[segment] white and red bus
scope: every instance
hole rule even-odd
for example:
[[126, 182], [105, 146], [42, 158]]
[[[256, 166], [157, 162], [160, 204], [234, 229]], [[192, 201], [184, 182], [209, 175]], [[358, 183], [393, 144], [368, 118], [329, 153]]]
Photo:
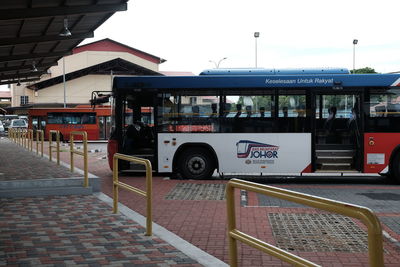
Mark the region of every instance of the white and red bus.
[[[328, 173], [340, 175], [359, 173], [387, 174], [400, 181], [400, 74], [350, 74], [346, 69], [294, 70], [239, 69], [233, 70], [216, 69], [203, 72], [198, 76], [172, 77], [159, 76], [145, 77], [115, 77], [113, 89], [113, 130], [109, 143], [109, 159], [117, 152], [148, 158], [153, 162], [154, 170], [160, 173], [170, 173], [193, 179], [202, 179], [214, 174], [289, 174]], [[143, 108], [151, 109], [153, 125], [149, 125], [141, 122]], [[131, 167], [125, 162], [120, 162], [125, 169]], [[132, 123], [126, 123], [128, 117], [133, 119]], [[132, 114], [127, 114], [126, 110], [131, 110]]]

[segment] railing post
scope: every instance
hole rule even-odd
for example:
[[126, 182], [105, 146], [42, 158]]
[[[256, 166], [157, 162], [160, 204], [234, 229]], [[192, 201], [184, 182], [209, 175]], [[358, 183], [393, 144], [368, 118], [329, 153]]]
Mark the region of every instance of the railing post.
[[118, 191], [118, 159], [119, 158], [115, 157], [113, 159], [113, 213], [117, 213], [118, 211], [118, 198], [119, 200]]
[[232, 267], [236, 267], [238, 258], [237, 255], [237, 248], [236, 239], [231, 236], [230, 234], [236, 227], [235, 203], [234, 191], [234, 187], [230, 186], [228, 182], [226, 189], [226, 202], [227, 208], [228, 230], [228, 238], [229, 250], [230, 266]]
[[[75, 171], [74, 170], [74, 153], [81, 155], [84, 157], [84, 187], [88, 187], [89, 186], [88, 173], [88, 165], [87, 146], [87, 133], [85, 132], [74, 131], [70, 133], [70, 156], [71, 172]], [[83, 147], [83, 152], [77, 151], [75, 151], [73, 147], [74, 143], [74, 135], [82, 135]]]
[[38, 156], [39, 152], [39, 130], [37, 130], [36, 133], [36, 153]]
[[[44, 134], [43, 130], [37, 130], [36, 133], [36, 154], [39, 154], [39, 141], [40, 141], [41, 153], [41, 157], [43, 157], [44, 140]], [[40, 140], [39, 138], [39, 133], [40, 135]]]
[[[146, 235], [151, 237], [152, 233], [152, 167], [150, 161], [145, 159], [137, 158], [132, 156], [116, 153], [113, 157], [113, 212], [116, 213], [118, 212], [118, 194], [119, 186], [130, 191], [146, 197], [146, 230]], [[120, 159], [140, 164], [145, 165], [146, 171], [146, 191], [141, 190], [137, 188], [133, 187], [128, 184], [124, 183], [118, 181], [118, 159]]]
[[28, 149], [29, 147], [30, 151], [33, 151], [33, 135], [34, 137], [33, 131], [34, 130], [30, 129], [28, 131]]
[[27, 130], [24, 130], [23, 133], [23, 147], [26, 148], [27, 148]]
[[88, 187], [89, 183], [88, 178], [88, 163], [87, 146], [87, 133], [85, 132], [83, 132], [83, 138], [82, 136], [83, 142], [83, 150], [84, 156], [83, 154], [84, 160], [84, 187]]
[[[52, 148], [57, 148], [56, 149], [57, 157], [57, 164], [60, 165], [60, 134], [58, 130], [50, 130], [49, 133], [49, 161], [52, 161]], [[56, 147], [53, 146], [52, 143], [52, 136], [54, 132], [56, 135]]]
[[146, 225], [146, 235], [151, 237], [152, 233], [152, 168], [149, 161], [145, 161], [146, 165], [146, 191], [147, 207], [146, 214], [147, 218]]
[[74, 154], [73, 150], [74, 151], [73, 147], [74, 141], [74, 136], [71, 132], [70, 135], [70, 168], [71, 172], [74, 172]]

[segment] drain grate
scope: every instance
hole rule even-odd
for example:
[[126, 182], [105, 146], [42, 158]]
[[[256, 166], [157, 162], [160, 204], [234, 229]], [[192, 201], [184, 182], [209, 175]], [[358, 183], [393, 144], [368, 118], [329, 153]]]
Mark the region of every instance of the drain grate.
[[368, 252], [368, 247], [367, 236], [366, 232], [359, 228], [350, 218], [339, 215], [331, 214], [298, 214], [276, 213], [268, 213], [269, 221], [272, 227], [274, 237], [278, 247], [287, 251], [322, 252], [331, 252], [335, 251], [342, 252]]
[[384, 193], [357, 193], [357, 195], [363, 195], [371, 199], [376, 200], [387, 200], [396, 201], [400, 201], [400, 194], [390, 193], [386, 192]]
[[225, 200], [225, 192], [226, 184], [205, 184], [183, 183], [179, 183], [171, 190], [165, 198], [168, 200]]

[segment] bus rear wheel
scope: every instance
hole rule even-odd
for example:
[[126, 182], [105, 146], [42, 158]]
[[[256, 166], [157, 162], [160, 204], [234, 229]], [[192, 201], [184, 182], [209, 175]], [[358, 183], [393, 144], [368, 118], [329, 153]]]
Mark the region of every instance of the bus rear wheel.
[[211, 154], [207, 149], [201, 148], [190, 148], [192, 149], [187, 149], [183, 151], [179, 157], [178, 162], [178, 171], [183, 178], [190, 179], [206, 179], [211, 177], [215, 169], [215, 163], [213, 162], [213, 158]]

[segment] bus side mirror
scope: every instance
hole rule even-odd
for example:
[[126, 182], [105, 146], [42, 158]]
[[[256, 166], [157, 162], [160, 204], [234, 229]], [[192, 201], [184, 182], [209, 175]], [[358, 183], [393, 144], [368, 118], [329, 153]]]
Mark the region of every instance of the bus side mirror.
[[[92, 107], [95, 108], [96, 105], [99, 104], [108, 103], [110, 100], [111, 95], [112, 97], [112, 93], [109, 91], [93, 91], [91, 97], [90, 101], [89, 101]], [[106, 92], [109, 94], [104, 94], [101, 92]]]
[[110, 95], [97, 95], [99, 96], [94, 96], [94, 98], [90, 100], [91, 105], [93, 105], [107, 103], [109, 102]]

